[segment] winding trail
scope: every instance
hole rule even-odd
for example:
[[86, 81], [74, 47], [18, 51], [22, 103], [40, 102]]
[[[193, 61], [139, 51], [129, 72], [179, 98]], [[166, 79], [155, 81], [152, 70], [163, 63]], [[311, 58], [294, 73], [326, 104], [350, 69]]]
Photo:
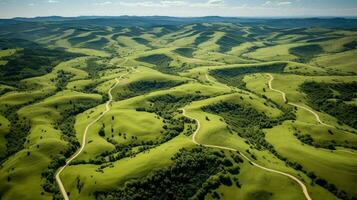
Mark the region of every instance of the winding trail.
[[[274, 77], [270, 74], [267, 75], [271, 78], [270, 79], [268, 85], [270, 90], [278, 92], [282, 94], [283, 101], [290, 105], [306, 110], [311, 113], [315, 116], [317, 122], [322, 125], [333, 128], [335, 128], [334, 126], [327, 124], [321, 121], [321, 120], [318, 114], [312, 110], [306, 107], [292, 103], [288, 102], [287, 98], [285, 93], [279, 90], [273, 88], [272, 86], [272, 82], [274, 79]], [[346, 150], [337, 149], [332, 151], [335, 151], [336, 151], [348, 153], [355, 155], [357, 155], [354, 151], [350, 150], [351, 151], [347, 150]], [[330, 151], [332, 150], [324, 150], [326, 151]], [[346, 132], [345, 130], [344, 132]]]
[[282, 175], [287, 177], [293, 180], [299, 184], [302, 189], [303, 192], [306, 199], [308, 200], [312, 200], [312, 199], [309, 194], [307, 188], [303, 182], [294, 176], [290, 174], [280, 171], [268, 168], [260, 165], [254, 162], [242, 153], [236, 149], [228, 147], [222, 146], [212, 145], [206, 144], [202, 144], [198, 142], [197, 143], [196, 137], [201, 127], [199, 120], [193, 117], [188, 116], [184, 108], [182, 108], [183, 113], [182, 114], [187, 117], [196, 121], [197, 125], [197, 127], [192, 137], [192, 142], [197, 145], [200, 145], [211, 148], [215, 148], [227, 150], [237, 152], [244, 158], [253, 165], [263, 170]]
[[321, 120], [318, 114], [312, 110], [306, 107], [293, 103], [288, 102], [288, 98], [287, 100], [285, 92], [275, 89], [272, 87], [272, 83], [274, 79], [274, 77], [270, 74], [267, 75], [271, 78], [270, 79], [268, 83], [270, 91], [271, 90], [277, 92], [281, 94], [284, 102], [295, 107], [297, 107], [305, 110], [309, 112], [315, 116], [316, 120], [316, 121], [322, 125], [333, 128], [334, 126], [327, 124], [321, 121]]
[[209, 77], [207, 73], [206, 72], [205, 76], [208, 82], [213, 82]]
[[108, 91], [109, 100], [107, 101], [105, 106], [106, 108], [104, 112], [103, 112], [95, 119], [87, 125], [84, 132], [80, 149], [67, 160], [65, 165], [58, 169], [58, 170], [55, 176], [56, 180], [57, 183], [60, 189], [60, 191], [65, 200], [69, 200], [69, 198], [63, 184], [61, 179], [60, 176], [64, 169], [76, 158], [81, 154], [85, 147], [87, 143], [87, 135], [90, 128], [93, 125], [102, 118], [105, 114], [111, 110], [111, 103], [113, 100], [112, 94], [111, 93], [114, 88], [120, 83], [120, 79], [124, 76], [130, 73], [131, 72], [127, 72], [119, 77], [120, 78], [115, 78], [116, 82]]

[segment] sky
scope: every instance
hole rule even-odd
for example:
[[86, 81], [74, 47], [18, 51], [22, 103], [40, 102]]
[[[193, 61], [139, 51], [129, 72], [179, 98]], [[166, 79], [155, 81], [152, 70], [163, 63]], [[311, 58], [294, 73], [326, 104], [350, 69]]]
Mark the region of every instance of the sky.
[[45, 16], [106, 16], [132, 15], [139, 16], [150, 16], [154, 15], [167, 16], [182, 16], [186, 17], [201, 16], [225, 16], [248, 17], [301, 17], [324, 16], [357, 16], [357, 0], [0, 0], [0, 18], [26, 17]]

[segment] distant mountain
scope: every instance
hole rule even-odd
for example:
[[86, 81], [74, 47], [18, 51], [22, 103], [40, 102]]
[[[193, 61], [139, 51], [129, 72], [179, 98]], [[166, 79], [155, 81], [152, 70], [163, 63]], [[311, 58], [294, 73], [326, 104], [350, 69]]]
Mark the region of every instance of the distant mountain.
[[29, 23], [38, 23], [45, 22], [49, 24], [61, 24], [65, 25], [88, 26], [88, 25], [101, 26], [144, 26], [171, 25], [184, 25], [194, 23], [201, 23], [205, 22], [209, 23], [216, 22], [225, 22], [247, 24], [247, 25], [262, 24], [279, 28], [316, 27], [316, 26], [330, 28], [357, 29], [357, 18], [345, 18], [341, 17], [337, 18], [327, 18], [329, 17], [313, 18], [256, 18], [234, 17], [207, 16], [203, 17], [180, 17], [158, 16], [87, 16], [71, 17], [49, 16], [47, 17], [24, 18], [0, 19], [0, 25], [5, 25], [28, 22]]
[[47, 16], [45, 17], [26, 18], [20, 17], [13, 18], [13, 20], [20, 21], [37, 22], [55, 21], [61, 21], [75, 19], [75, 17], [69, 17], [53, 16]]

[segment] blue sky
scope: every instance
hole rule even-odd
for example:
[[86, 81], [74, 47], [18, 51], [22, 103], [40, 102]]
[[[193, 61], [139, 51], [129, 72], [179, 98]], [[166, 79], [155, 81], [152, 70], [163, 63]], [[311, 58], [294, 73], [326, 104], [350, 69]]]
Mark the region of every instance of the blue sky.
[[43, 16], [57, 15], [62, 16], [69, 16], [98, 15], [107, 16], [130, 15], [144, 16], [153, 15], [178, 16], [206, 16], [210, 15], [229, 16], [244, 16], [251, 17], [274, 16], [278, 17], [281, 16], [357, 16], [357, 0], [0, 0], [0, 18], [24, 17]]

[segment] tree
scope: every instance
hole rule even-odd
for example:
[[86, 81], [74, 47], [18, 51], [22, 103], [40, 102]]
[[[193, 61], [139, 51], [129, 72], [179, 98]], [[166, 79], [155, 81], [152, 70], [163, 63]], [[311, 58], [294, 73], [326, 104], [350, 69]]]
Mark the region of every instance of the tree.
[[317, 176], [313, 173], [315, 172], [308, 172], [307, 175], [309, 177], [312, 179], [315, 179]]
[[106, 136], [105, 135], [105, 133], [104, 129], [100, 129], [99, 131], [99, 135], [102, 137]]
[[223, 184], [227, 186], [231, 186], [232, 184], [232, 182], [229, 176], [230, 175], [220, 175], [219, 178], [220, 178], [220, 182]]

